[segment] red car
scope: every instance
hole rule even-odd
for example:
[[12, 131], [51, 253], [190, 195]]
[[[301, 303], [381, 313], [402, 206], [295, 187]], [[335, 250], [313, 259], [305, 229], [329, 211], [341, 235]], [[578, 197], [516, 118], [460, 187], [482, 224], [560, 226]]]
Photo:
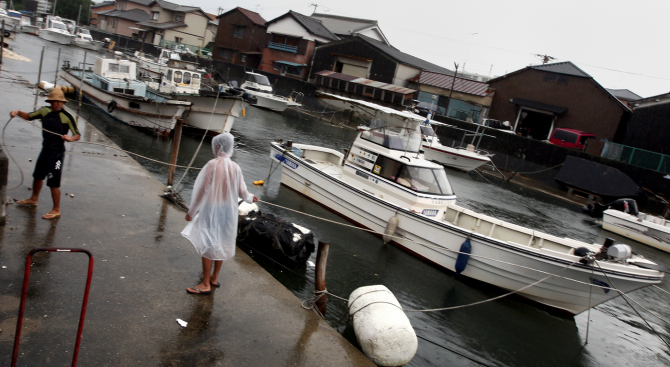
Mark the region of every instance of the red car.
[[568, 148], [572, 148], [580, 150], [584, 149], [588, 139], [596, 139], [595, 135], [582, 131], [573, 129], [563, 128], [556, 128], [550, 136], [549, 143], [556, 145], [562, 146]]

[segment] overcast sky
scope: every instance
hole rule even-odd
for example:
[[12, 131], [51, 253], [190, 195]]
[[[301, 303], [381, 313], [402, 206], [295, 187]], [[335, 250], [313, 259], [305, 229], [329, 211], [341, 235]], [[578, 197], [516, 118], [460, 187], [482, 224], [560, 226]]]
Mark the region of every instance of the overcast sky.
[[644, 98], [670, 92], [670, 29], [667, 18], [670, 14], [670, 0], [640, 0], [636, 1], [608, 0], [565, 0], [555, 1], [531, 0], [504, 0], [435, 1], [421, 0], [402, 1], [350, 0], [287, 0], [283, 1], [243, 0], [232, 1], [200, 0], [183, 1], [171, 0], [184, 5], [195, 5], [210, 13], [217, 14], [220, 6], [225, 12], [237, 6], [260, 13], [268, 21], [291, 10], [310, 16], [315, 8], [309, 4], [318, 4], [317, 12], [352, 17], [377, 20], [383, 32], [392, 45], [401, 51], [453, 70], [456, 62], [468, 72], [498, 76], [541, 62], [534, 54], [548, 55], [556, 58], [555, 62], [570, 61], [592, 76], [605, 88], [628, 89]]

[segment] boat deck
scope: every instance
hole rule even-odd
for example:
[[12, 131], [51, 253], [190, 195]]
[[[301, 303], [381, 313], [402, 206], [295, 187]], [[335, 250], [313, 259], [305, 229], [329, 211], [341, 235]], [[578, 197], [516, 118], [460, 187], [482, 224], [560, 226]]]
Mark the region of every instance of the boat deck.
[[336, 178], [341, 179], [342, 177], [342, 167], [333, 163], [328, 161], [305, 158], [305, 161], [321, 171], [327, 174]]

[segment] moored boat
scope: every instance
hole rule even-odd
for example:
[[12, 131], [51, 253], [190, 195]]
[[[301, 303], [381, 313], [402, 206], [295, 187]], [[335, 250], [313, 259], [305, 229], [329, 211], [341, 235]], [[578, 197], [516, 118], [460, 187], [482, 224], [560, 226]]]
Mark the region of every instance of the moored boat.
[[39, 30], [39, 37], [49, 41], [65, 45], [71, 44], [74, 37], [74, 35], [69, 32], [67, 27], [65, 23], [58, 17], [51, 16], [47, 16], [46, 21], [43, 28]]
[[603, 229], [607, 230], [663, 251], [670, 253], [670, 221], [664, 218], [658, 217], [638, 211], [636, 202], [631, 200], [626, 202], [625, 210], [620, 210], [609, 208], [604, 211], [602, 223]]
[[[77, 89], [81, 88], [84, 95], [111, 116], [127, 124], [150, 129], [162, 134], [170, 133], [178, 120], [183, 118], [191, 106], [191, 102], [171, 99], [151, 92], [144, 83], [134, 79], [136, 72], [136, 63], [126, 60], [97, 58], [93, 70], [91, 71], [72, 68], [66, 63], [61, 74], [64, 79]], [[81, 82], [82, 75], [85, 80]]]
[[[475, 144], [468, 144], [464, 147], [450, 147], [442, 145], [439, 139], [431, 125], [445, 125], [438, 122], [427, 119], [431, 123], [426, 123], [421, 126], [423, 139], [422, 146], [424, 153], [425, 159], [436, 161], [446, 166], [468, 172], [491, 162], [490, 158], [492, 154], [479, 150]], [[473, 143], [478, 134], [478, 131], [473, 138]]]
[[161, 76], [160, 82], [146, 82], [150, 89], [154, 92], [169, 97], [188, 101], [192, 103], [186, 122], [190, 126], [199, 129], [208, 130], [214, 133], [230, 132], [236, 118], [241, 117], [243, 109], [247, 106], [247, 102], [238, 94], [230, 94], [225, 91], [207, 91], [202, 89], [202, 74], [198, 69], [198, 64], [174, 59], [169, 59], [164, 69], [165, 74]]
[[255, 97], [255, 102], [251, 104], [256, 107], [266, 109], [277, 112], [282, 112], [289, 107], [301, 107], [301, 104], [291, 98], [273, 94], [273, 89], [267, 77], [261, 74], [250, 72], [246, 72], [245, 79], [243, 83], [240, 87], [246, 92]]
[[[391, 236], [389, 240], [419, 257], [448, 270], [506, 289], [543, 304], [574, 315], [620, 295], [614, 288], [626, 292], [661, 282], [664, 274], [635, 264], [654, 264], [636, 255], [620, 256], [602, 246], [550, 235], [471, 211], [456, 205], [456, 197], [451, 189], [443, 167], [425, 160], [420, 153], [421, 139], [420, 122], [408, 111], [398, 111], [378, 106], [373, 117], [377, 120], [368, 130], [360, 131], [351, 147], [345, 154], [331, 149], [303, 144], [284, 144], [277, 142], [271, 144], [271, 158], [282, 165], [281, 183], [364, 227]], [[357, 100], [358, 106], [372, 108], [374, 104]], [[471, 252], [465, 249], [466, 241], [471, 247]]]
[[104, 43], [100, 41], [93, 40], [93, 39], [88, 29], [82, 28], [78, 28], [74, 38], [73, 39], [73, 44], [82, 48], [94, 51], [99, 51], [102, 47]]

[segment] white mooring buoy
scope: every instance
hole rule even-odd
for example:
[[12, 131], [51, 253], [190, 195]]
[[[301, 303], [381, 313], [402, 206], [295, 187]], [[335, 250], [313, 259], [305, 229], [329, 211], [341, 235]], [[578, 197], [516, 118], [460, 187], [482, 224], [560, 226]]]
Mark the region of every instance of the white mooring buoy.
[[353, 291], [349, 298], [349, 315], [353, 317], [353, 325], [356, 337], [364, 352], [377, 366], [399, 366], [404, 365], [411, 361], [418, 348], [418, 340], [410, 322], [396, 298], [388, 288], [382, 285], [373, 285], [359, 288]]

